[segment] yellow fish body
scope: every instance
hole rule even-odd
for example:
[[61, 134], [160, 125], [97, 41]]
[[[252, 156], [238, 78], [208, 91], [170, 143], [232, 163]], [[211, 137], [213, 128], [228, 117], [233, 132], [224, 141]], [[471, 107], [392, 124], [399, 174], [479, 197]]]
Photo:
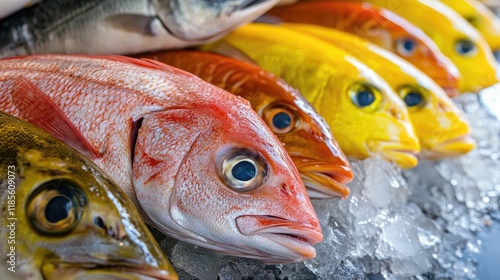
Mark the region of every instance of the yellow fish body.
[[408, 113], [403, 103], [384, 81], [374, 72], [352, 56], [328, 43], [307, 35], [281, 27], [255, 23], [240, 28], [218, 41], [202, 48], [227, 54], [232, 51], [233, 56], [246, 57], [264, 69], [279, 76], [302, 93], [326, 120], [341, 148], [347, 156], [362, 158], [377, 156], [393, 161], [405, 168], [413, 167], [419, 162], [414, 154], [419, 152], [420, 147], [409, 119]]
[[440, 87], [426, 75], [415, 67], [391, 53], [361, 38], [339, 30], [312, 25], [285, 23], [281, 26], [305, 33], [333, 44], [359, 59], [378, 73], [383, 73], [383, 77], [405, 103], [415, 130], [420, 142], [423, 154], [432, 159], [437, 159], [449, 156], [457, 156], [469, 152], [475, 145], [473, 140], [469, 136], [469, 127], [459, 111], [441, 87]]
[[490, 48], [485, 40], [477, 30], [472, 27], [469, 23], [454, 11], [439, 1], [433, 0], [407, 0], [403, 1], [383, 0], [363, 0], [372, 3], [381, 6], [394, 12], [405, 18], [412, 23], [423, 30], [450, 59], [458, 68], [462, 76], [459, 87], [462, 92], [476, 92], [483, 88], [490, 86], [498, 82], [496, 74], [496, 70], [498, 66]]
[[73, 150], [39, 129], [0, 111], [0, 199], [1, 209], [0, 226], [2, 263], [0, 267], [2, 279], [158, 279], [169, 280], [177, 279], [177, 276], [126, 194], [110, 181], [98, 167]]
[[496, 50], [500, 49], [500, 21], [492, 11], [480, 1], [476, 0], [439, 0], [459, 14], [478, 30], [489, 45], [491, 49]]

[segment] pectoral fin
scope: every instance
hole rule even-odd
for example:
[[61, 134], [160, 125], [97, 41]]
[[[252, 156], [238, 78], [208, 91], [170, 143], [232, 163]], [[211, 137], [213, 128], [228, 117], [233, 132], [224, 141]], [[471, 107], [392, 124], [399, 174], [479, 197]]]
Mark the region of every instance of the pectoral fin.
[[74, 125], [60, 108], [46, 95], [37, 87], [24, 77], [19, 77], [14, 83], [11, 93], [12, 101], [20, 113], [19, 117], [41, 128], [53, 136], [84, 155], [90, 158], [97, 158], [102, 155], [87, 141], [78, 128]]

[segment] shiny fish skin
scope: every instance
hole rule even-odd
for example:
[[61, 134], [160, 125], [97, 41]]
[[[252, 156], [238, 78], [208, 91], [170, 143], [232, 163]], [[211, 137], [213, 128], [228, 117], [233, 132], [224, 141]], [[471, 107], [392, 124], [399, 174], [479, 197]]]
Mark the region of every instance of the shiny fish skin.
[[[361, 62], [340, 49], [313, 37], [283, 27], [257, 23], [252, 23], [234, 31], [218, 41], [202, 47], [202, 49], [229, 55], [243, 57], [254, 62], [262, 68], [279, 76], [292, 86], [299, 90], [326, 120], [341, 148], [347, 156], [361, 158], [376, 156], [395, 162], [405, 168], [414, 167], [418, 161], [414, 155], [420, 151], [420, 146], [410, 121], [408, 112], [401, 100], [381, 77]], [[370, 105], [360, 108], [352, 99], [362, 92], [369, 92], [375, 98]]]
[[[0, 249], [2, 256], [1, 268], [2, 279], [71, 279], [81, 277], [101, 277], [127, 279], [152, 279], [175, 280], [177, 276], [126, 194], [122, 191], [93, 163], [40, 129], [4, 113], [0, 112], [0, 201], [2, 209], [0, 220], [0, 234], [5, 242], [1, 242]], [[77, 221], [72, 223], [69, 215], [57, 222], [48, 222], [46, 210], [57, 208], [56, 198], [74, 198], [69, 211]], [[11, 246], [15, 246], [15, 272], [7, 271], [12, 266], [8, 263]], [[7, 243], [7, 236], [11, 236], [10, 226], [13, 220], [8, 218], [15, 218], [15, 227], [14, 242]], [[8, 206], [14, 201], [15, 210]], [[49, 202], [53, 205], [49, 209]]]
[[[245, 100], [203, 81], [190, 73], [159, 63], [155, 64], [131, 58], [105, 56], [99, 57], [47, 55], [0, 60], [0, 109], [22, 116], [11, 95], [19, 75], [33, 83], [57, 105], [101, 156], [93, 161], [111, 175], [134, 201], [146, 220], [164, 233], [183, 240], [224, 253], [259, 259], [268, 262], [284, 262], [297, 261], [316, 256], [313, 244], [322, 240], [321, 229], [299, 174], [283, 146]], [[223, 167], [236, 161], [239, 157], [256, 165], [254, 190], [239, 191]]]
[[[264, 120], [271, 129], [285, 145], [287, 150], [298, 169], [307, 188], [310, 198], [329, 198], [337, 196], [345, 198], [349, 194], [349, 189], [345, 184], [352, 180], [353, 174], [349, 162], [341, 150], [323, 119], [300, 93], [275, 76], [252, 64], [210, 53], [197, 51], [169, 51], [143, 54], [137, 56], [154, 59], [192, 73], [203, 79], [232, 93], [249, 100], [252, 107]], [[289, 127], [278, 128], [273, 125], [273, 118], [279, 114], [285, 114], [290, 117]]]
[[159, 49], [184, 47], [214, 38], [236, 27], [257, 17], [272, 7], [278, 0], [219, 0], [215, 1], [203, 0], [122, 0], [118, 1], [108, 0], [46, 0], [28, 9], [24, 9], [0, 22], [0, 57], [7, 57], [17, 55], [51, 53], [121, 54], [127, 54]]
[[459, 86], [460, 74], [456, 66], [441, 52], [436, 44], [421, 30], [410, 22], [387, 9], [366, 3], [354, 3], [343, 1], [323, 1], [322, 2], [304, 3], [275, 8], [269, 11], [269, 15], [275, 16], [286, 22], [314, 24], [337, 29], [359, 36], [383, 48], [396, 54], [414, 65], [433, 79], [446, 91], [449, 96], [455, 96], [459, 94]]
[[441, 159], [446, 157], [461, 156], [474, 148], [474, 140], [469, 137], [470, 129], [463, 115], [453, 102], [439, 86], [423, 73], [410, 64], [391, 53], [374, 45], [363, 39], [341, 31], [314, 25], [284, 23], [282, 26], [308, 34], [333, 44], [361, 60], [375, 71], [379, 73], [383, 73], [383, 77], [404, 102], [407, 97], [414, 98], [421, 98], [421, 102], [414, 104], [409, 99], [410, 105], [406, 103], [412, 123], [421, 145], [423, 154], [427, 157], [433, 159]]
[[[439, 1], [433, 0], [411, 0], [399, 1], [396, 6], [392, 0], [363, 0], [388, 9], [400, 15], [424, 31], [436, 44], [447, 57], [456, 65], [462, 76], [459, 86], [461, 93], [470, 92], [478, 92], [482, 89], [498, 82], [497, 72], [498, 64], [495, 59], [491, 49], [481, 34], [456, 12]], [[360, 0], [348, 0], [351, 1], [362, 1]]]

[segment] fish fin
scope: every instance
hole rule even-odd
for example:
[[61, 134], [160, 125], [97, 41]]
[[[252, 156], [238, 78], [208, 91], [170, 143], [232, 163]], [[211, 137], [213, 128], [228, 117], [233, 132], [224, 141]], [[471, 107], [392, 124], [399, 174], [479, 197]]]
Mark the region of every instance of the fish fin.
[[132, 64], [148, 68], [159, 70], [166, 71], [177, 74], [182, 74], [191, 77], [193, 76], [193, 74], [158, 61], [144, 58], [136, 58], [118, 55], [80, 55], [83, 57], [90, 58], [103, 59], [115, 61], [125, 63]]
[[159, 19], [154, 16], [148, 16], [137, 14], [116, 14], [107, 17], [106, 22], [112, 26], [118, 29], [123, 30], [128, 32], [137, 33], [144, 35], [153, 37], [157, 35], [154, 30], [153, 23]]
[[203, 50], [219, 54], [224, 56], [233, 58], [258, 66], [258, 64], [243, 52], [241, 51], [236, 47], [226, 42], [220, 41], [218, 41], [205, 46], [201, 46], [200, 49]]
[[279, 25], [284, 22], [283, 21], [283, 20], [278, 17], [271, 15], [267, 14], [263, 14], [265, 15], [262, 15], [253, 21], [253, 22], [260, 23], [264, 23], [274, 25]]
[[102, 155], [91, 145], [57, 105], [36, 86], [24, 77], [20, 77], [15, 80], [11, 94], [12, 100], [19, 112], [21, 118], [41, 128], [53, 136], [82, 154], [90, 158], [97, 158]]

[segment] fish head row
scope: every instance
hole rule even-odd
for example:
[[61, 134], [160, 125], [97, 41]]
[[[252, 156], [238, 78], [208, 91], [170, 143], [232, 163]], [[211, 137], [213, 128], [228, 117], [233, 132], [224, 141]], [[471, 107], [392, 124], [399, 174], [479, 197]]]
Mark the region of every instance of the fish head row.
[[370, 0], [371, 3], [382, 6], [403, 17], [419, 28], [429, 36], [436, 44], [439, 48], [457, 67], [462, 77], [459, 83], [460, 92], [477, 92], [481, 89], [492, 85], [498, 82], [497, 71], [498, 65], [489, 46], [480, 33], [456, 12], [439, 1], [431, 0], [415, 0], [401, 1], [396, 5], [387, 0]]
[[356, 59], [332, 45], [308, 35], [278, 26], [253, 23], [235, 30], [219, 41], [205, 47], [214, 51], [220, 51], [224, 45], [229, 45], [244, 54], [264, 69], [278, 75], [293, 87], [298, 89], [325, 119], [344, 153], [348, 156], [364, 158], [377, 155], [394, 161], [408, 168], [417, 164], [417, 158], [413, 155], [421, 149], [410, 122], [407, 110], [400, 99], [380, 76]]
[[328, 198], [337, 196], [346, 197], [349, 191], [346, 185], [354, 177], [348, 160], [338, 145], [325, 121], [306, 99], [295, 89], [278, 77], [249, 62], [239, 60], [207, 52], [182, 50], [138, 55], [142, 57], [152, 58], [178, 68], [188, 71], [213, 84], [229, 91], [248, 100], [253, 108], [283, 143], [299, 172], [307, 188], [310, 198]]
[[387, 9], [372, 4], [367, 2], [359, 3], [348, 1], [328, 1], [308, 0], [312, 2], [274, 8], [267, 13], [276, 16], [286, 22], [314, 24], [337, 29], [356, 35], [396, 54], [413, 64], [418, 68], [424, 71], [451, 95], [458, 95], [458, 83], [461, 78], [457, 67], [441, 52], [436, 44], [422, 31], [410, 22]]
[[14, 240], [1, 252], [8, 252], [14, 248], [16, 255], [19, 276], [48, 279], [61, 279], [95, 277], [134, 277], [143, 279], [178, 279], [175, 272], [141, 219], [131, 201], [101, 169], [75, 151], [39, 129], [0, 111], [0, 147], [2, 178], [0, 178], [2, 189], [2, 232], [3, 236], [11, 236], [15, 230]]
[[435, 82], [417, 68], [390, 52], [354, 35], [338, 30], [312, 25], [287, 23], [282, 26], [314, 36], [330, 43], [353, 55], [375, 71], [381, 73], [382, 77], [400, 97], [404, 102], [408, 110], [412, 124], [418, 137], [424, 154], [434, 159], [450, 156], [462, 155], [474, 148], [474, 142], [469, 136], [469, 127], [463, 115], [446, 94]]

